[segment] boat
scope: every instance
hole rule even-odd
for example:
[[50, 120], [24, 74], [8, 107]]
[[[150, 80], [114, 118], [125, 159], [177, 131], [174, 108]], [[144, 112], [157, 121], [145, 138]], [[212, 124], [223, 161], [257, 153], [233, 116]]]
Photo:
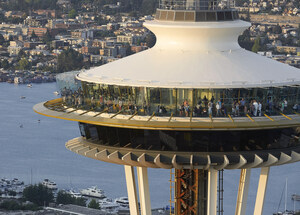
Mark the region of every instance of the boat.
[[81, 198], [82, 196], [80, 192], [77, 192], [71, 189], [69, 190], [68, 190], [65, 192], [71, 195], [71, 196], [77, 198]]
[[25, 184], [23, 183], [25, 182], [18, 180], [20, 179], [14, 178], [11, 180], [12, 185], [20, 186]]
[[61, 94], [57, 91], [52, 92], [56, 95], [57, 95]]
[[0, 186], [20, 186], [24, 185], [24, 182], [19, 180], [20, 179], [14, 178], [12, 180], [4, 178], [3, 178], [1, 179], [0, 180]]
[[20, 96], [20, 99], [25, 99], [27, 97], [23, 96]]
[[113, 211], [114, 211], [120, 208], [119, 204], [113, 202], [113, 200], [109, 198], [106, 198], [98, 200], [99, 205], [101, 209]]
[[85, 189], [83, 189], [80, 191], [81, 195], [86, 196], [97, 198], [104, 198], [106, 197], [103, 190], [99, 189], [95, 186], [92, 186], [92, 187]]
[[121, 197], [116, 199], [115, 198], [115, 203], [119, 204], [120, 206], [128, 208], [129, 206], [129, 202], [128, 197]]
[[295, 215], [295, 213], [291, 211], [286, 211], [284, 212], [279, 212], [272, 215]]
[[57, 187], [56, 183], [51, 181], [48, 179], [44, 179], [43, 183], [42, 181], [42, 185], [43, 185], [52, 190], [56, 190], [57, 188]]
[[300, 195], [294, 194], [292, 196], [292, 200], [295, 201], [300, 201]]
[[[273, 213], [273, 215], [295, 215], [295, 209], [294, 207], [294, 211], [287, 210], [287, 201], [288, 185], [288, 180], [286, 177], [286, 181], [284, 189], [281, 196], [280, 202], [278, 207], [278, 211], [280, 206], [280, 205], [282, 197], [283, 197], [284, 191], [285, 193], [285, 200], [284, 211], [282, 212]], [[295, 203], [295, 200], [294, 201]], [[294, 206], [295, 208], [295, 205]]]
[[27, 87], [31, 88], [32, 86], [32, 84], [27, 84]]

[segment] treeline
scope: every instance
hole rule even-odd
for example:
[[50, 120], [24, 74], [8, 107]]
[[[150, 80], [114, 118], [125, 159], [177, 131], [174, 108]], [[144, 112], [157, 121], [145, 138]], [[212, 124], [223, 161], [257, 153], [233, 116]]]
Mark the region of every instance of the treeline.
[[[153, 14], [158, 6], [158, 0], [71, 0], [71, 9], [78, 11], [84, 10], [82, 6], [85, 4], [90, 4], [94, 8], [96, 12], [102, 11], [109, 14], [126, 13], [131, 13], [135, 12], [139, 15], [148, 15]], [[4, 10], [21, 11], [28, 12], [32, 10], [43, 9], [53, 9], [60, 10], [57, 4], [57, 0], [11, 0], [0, 3], [0, 8], [3, 8]], [[107, 6], [110, 4], [117, 4], [117, 2], [120, 2], [120, 8], [112, 9]]]
[[[134, 15], [149, 15], [153, 14], [158, 6], [158, 0], [71, 0], [72, 6], [75, 10], [81, 10], [83, 4], [89, 4], [93, 5], [93, 6], [97, 12], [102, 11], [107, 14], [116, 15], [114, 14], [121, 13], [130, 13]], [[116, 8], [113, 9], [108, 7], [108, 5], [113, 4], [117, 4], [118, 2], [120, 3], [120, 7]]]
[[[0, 203], [0, 210], [7, 210], [11, 211], [18, 210], [29, 210], [34, 211], [41, 210], [43, 205], [44, 206], [48, 206], [50, 202], [51, 203], [62, 204], [72, 204], [86, 207], [86, 199], [82, 198], [77, 198], [73, 197], [69, 194], [64, 191], [59, 191], [55, 200], [51, 190], [45, 186], [41, 184], [36, 184], [38, 185], [31, 185], [27, 187], [24, 189], [22, 198], [19, 200], [5, 200]], [[99, 209], [99, 204], [98, 207]]]
[[59, 72], [63, 72], [76, 70], [83, 69], [81, 68], [85, 65], [83, 61], [83, 55], [73, 49], [67, 49], [69, 50], [65, 50], [58, 56], [58, 60], [57, 71]]
[[31, 10], [44, 9], [57, 9], [57, 0], [8, 0], [10, 1], [2, 2], [0, 6], [0, 7], [4, 9], [4, 10], [21, 11], [27, 12]]

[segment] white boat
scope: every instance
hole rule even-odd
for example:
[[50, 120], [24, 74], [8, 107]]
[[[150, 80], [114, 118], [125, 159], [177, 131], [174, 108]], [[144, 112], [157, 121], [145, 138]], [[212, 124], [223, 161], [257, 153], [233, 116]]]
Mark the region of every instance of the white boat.
[[32, 86], [32, 84], [27, 84], [27, 87], [31, 88]]
[[106, 198], [98, 200], [99, 205], [101, 209], [113, 211], [114, 211], [120, 208], [119, 204], [113, 202], [112, 199]]
[[[294, 211], [287, 210], [287, 203], [288, 187], [288, 180], [286, 177], [285, 189], [284, 187], [285, 195], [285, 203], [284, 210], [283, 212], [279, 212], [272, 214], [275, 215], [295, 215], [295, 199], [294, 202]], [[280, 202], [278, 207], [279, 208], [280, 206]], [[282, 194], [283, 196], [283, 193]], [[281, 197], [282, 199], [282, 196]]]
[[14, 186], [20, 186], [24, 185], [24, 182], [19, 180], [20, 179], [14, 178], [12, 180], [3, 178], [1, 179], [0, 180], [0, 186], [10, 186], [8, 187], [12, 186], [16, 187]]
[[14, 185], [21, 186], [19, 185], [24, 185], [24, 182], [19, 180], [20, 179], [15, 178], [11, 180], [12, 184]]
[[42, 185], [43, 185], [52, 190], [56, 190], [57, 188], [57, 187], [56, 183], [51, 181], [48, 179], [44, 179], [43, 183], [42, 181]]
[[52, 92], [56, 95], [59, 95], [59, 92], [57, 91]]
[[129, 202], [128, 197], [121, 197], [116, 199], [115, 198], [115, 203], [119, 204], [120, 206], [128, 208], [129, 206]]
[[104, 191], [100, 189], [99, 189], [95, 186], [85, 189], [83, 189], [79, 192], [84, 196], [86, 196], [98, 198], [105, 198], [106, 196], [104, 195]]
[[272, 215], [295, 215], [295, 213], [291, 211], [286, 211], [284, 212], [279, 212]]
[[71, 196], [77, 198], [81, 198], [82, 196], [83, 195], [79, 192], [77, 192], [71, 189], [72, 190], [68, 190], [65, 192], [71, 195]]
[[300, 195], [294, 194], [292, 196], [292, 200], [295, 201], [300, 201]]

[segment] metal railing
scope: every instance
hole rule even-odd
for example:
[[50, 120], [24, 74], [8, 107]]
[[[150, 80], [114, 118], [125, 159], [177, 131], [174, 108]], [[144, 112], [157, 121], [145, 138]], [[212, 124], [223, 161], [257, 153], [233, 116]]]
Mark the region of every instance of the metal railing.
[[234, 0], [159, 0], [159, 8], [161, 9], [174, 10], [219, 10], [230, 9], [235, 7]]

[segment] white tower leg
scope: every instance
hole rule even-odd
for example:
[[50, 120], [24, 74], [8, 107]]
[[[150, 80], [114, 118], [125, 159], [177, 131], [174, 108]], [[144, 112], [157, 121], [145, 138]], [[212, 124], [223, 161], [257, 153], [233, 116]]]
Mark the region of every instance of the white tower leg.
[[265, 196], [267, 185], [269, 173], [270, 167], [263, 167], [265, 168], [261, 168], [261, 170], [258, 187], [255, 206], [254, 212], [254, 215], [262, 215], [263, 211]]
[[235, 215], [245, 215], [246, 213], [247, 200], [249, 187], [250, 181], [251, 169], [241, 169], [240, 179], [238, 193], [236, 207]]
[[208, 182], [207, 193], [208, 191], [207, 198], [207, 215], [216, 215], [217, 209], [217, 185], [218, 175], [218, 171], [214, 169], [209, 169], [208, 174]]
[[139, 210], [137, 198], [136, 184], [135, 180], [134, 167], [126, 165], [124, 165], [125, 170], [125, 174], [126, 180], [127, 190], [129, 202], [130, 214], [133, 215], [139, 215]]
[[138, 180], [139, 188], [140, 205], [141, 211], [141, 215], [151, 215], [151, 207], [150, 196], [148, 179], [147, 168], [145, 167], [137, 167]]

